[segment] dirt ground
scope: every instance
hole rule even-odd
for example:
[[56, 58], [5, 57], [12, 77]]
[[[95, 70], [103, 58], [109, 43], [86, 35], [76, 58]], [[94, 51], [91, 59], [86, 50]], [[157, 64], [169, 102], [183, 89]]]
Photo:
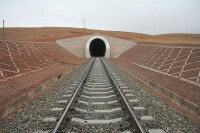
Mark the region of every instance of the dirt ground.
[[[5, 40], [18, 40], [31, 41], [35, 41], [48, 42], [46, 41], [54, 42], [59, 39], [75, 37], [89, 35], [96, 33], [100, 33], [106, 35], [119, 38], [128, 40], [136, 42], [140, 44], [142, 43], [149, 44], [176, 44], [176, 45], [183, 44], [187, 45], [190, 44], [199, 44], [200, 46], [200, 34], [168, 34], [156, 35], [152, 35], [137, 33], [126, 32], [116, 31], [107, 31], [99, 30], [85, 29], [79, 28], [59, 27], [50, 27], [30, 28], [23, 28], [19, 27], [21, 28], [5, 28]], [[0, 36], [2, 39], [2, 32], [0, 32]], [[2, 31], [1, 27], [0, 31]]]

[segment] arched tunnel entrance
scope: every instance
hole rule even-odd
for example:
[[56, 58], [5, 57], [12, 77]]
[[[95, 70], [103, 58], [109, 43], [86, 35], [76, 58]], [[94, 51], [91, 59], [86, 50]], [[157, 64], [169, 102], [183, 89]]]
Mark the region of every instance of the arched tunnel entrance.
[[91, 57], [104, 57], [106, 52], [106, 46], [103, 40], [97, 38], [97, 39], [92, 40], [89, 47], [89, 50]]
[[102, 36], [97, 35], [93, 36], [88, 40], [86, 44], [85, 51], [86, 58], [97, 57], [101, 57], [110, 58], [110, 45], [108, 41]]

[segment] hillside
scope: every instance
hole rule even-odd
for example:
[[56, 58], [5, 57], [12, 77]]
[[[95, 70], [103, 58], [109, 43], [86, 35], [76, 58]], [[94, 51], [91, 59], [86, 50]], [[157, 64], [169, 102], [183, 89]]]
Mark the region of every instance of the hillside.
[[[133, 41], [138, 43], [155, 44], [200, 44], [200, 34], [170, 34], [156, 35], [152, 35], [137, 33], [126, 32], [116, 31], [108, 31], [98, 30], [86, 29], [78, 28], [58, 27], [42, 27], [38, 28], [6, 28], [5, 31], [5, 40], [14, 40], [35, 41], [49, 41], [54, 42], [59, 39], [75, 37], [79, 36], [90, 35], [95, 33], [99, 33], [110, 36], [128, 40]], [[2, 40], [2, 27], [1, 29], [0, 36]]]

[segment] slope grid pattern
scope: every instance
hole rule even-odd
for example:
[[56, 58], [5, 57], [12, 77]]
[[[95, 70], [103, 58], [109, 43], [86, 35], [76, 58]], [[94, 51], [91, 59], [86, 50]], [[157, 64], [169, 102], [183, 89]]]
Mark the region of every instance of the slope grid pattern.
[[26, 73], [31, 71], [38, 70], [42, 69], [46, 67], [50, 67], [56, 65], [60, 63], [66, 63], [76, 57], [59, 45], [57, 43], [53, 42], [36, 42], [16, 41], [0, 41], [0, 81], [5, 80], [9, 78], [14, 76], [18, 76], [23, 73]]
[[142, 67], [153, 70], [161, 72], [165, 74], [169, 74], [174, 76], [198, 83], [200, 82], [200, 48], [198, 47], [185, 47], [165, 46], [153, 45], [137, 44], [130, 49], [126, 52], [119, 56], [120, 59], [128, 61]]

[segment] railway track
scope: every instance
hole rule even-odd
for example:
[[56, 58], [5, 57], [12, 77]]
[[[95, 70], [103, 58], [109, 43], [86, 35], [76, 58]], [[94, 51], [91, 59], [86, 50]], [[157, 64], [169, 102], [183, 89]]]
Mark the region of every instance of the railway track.
[[139, 103], [138, 99], [134, 99], [134, 95], [130, 93], [129, 89], [108, 66], [103, 59], [99, 58], [94, 58], [89, 67], [86, 71], [83, 76], [80, 75], [68, 89], [68, 90], [60, 99], [57, 103], [57, 107], [51, 109], [49, 117], [44, 118], [43, 121], [46, 124], [51, 124], [48, 131], [55, 133], [58, 132], [124, 132], [143, 133], [148, 132], [152, 133], [154, 132], [163, 133], [164, 131], [160, 129], [151, 129], [147, 131], [143, 125], [146, 123], [154, 122], [154, 118], [148, 116], [147, 110], [143, 107], [136, 107]]

